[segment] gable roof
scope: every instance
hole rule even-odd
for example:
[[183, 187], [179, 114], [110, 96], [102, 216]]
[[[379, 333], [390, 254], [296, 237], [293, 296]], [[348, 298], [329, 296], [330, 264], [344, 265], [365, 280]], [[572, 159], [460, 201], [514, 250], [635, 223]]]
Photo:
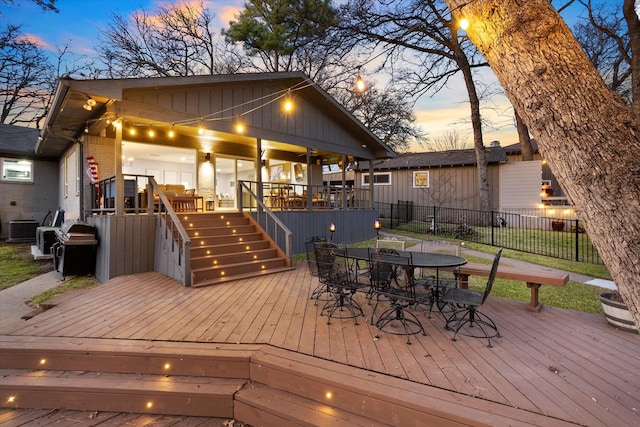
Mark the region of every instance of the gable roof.
[[[254, 145], [258, 138], [264, 141], [263, 145], [272, 143], [276, 150], [286, 150], [278, 143], [296, 146], [302, 154], [308, 149], [320, 152], [344, 153], [362, 159], [377, 159], [395, 156], [394, 152], [333, 98], [301, 72], [286, 73], [265, 73], [124, 79], [77, 80], [67, 78], [59, 80], [50, 112], [46, 118], [41, 141], [35, 149], [39, 152], [59, 156], [87, 130], [89, 134], [97, 134], [106, 128], [106, 118], [119, 119], [142, 126], [176, 125], [177, 132], [188, 138], [197, 139], [199, 122], [206, 121], [207, 129], [215, 133], [215, 139], [237, 144]], [[289, 92], [301, 105], [292, 116], [284, 118], [276, 100], [283, 98]], [[231, 118], [239, 116], [247, 122], [245, 135], [236, 134]], [[83, 107], [89, 98], [96, 102], [89, 111]]]
[[35, 147], [38, 140], [39, 131], [38, 129], [12, 125], [0, 124], [0, 155], [11, 156], [17, 156], [35, 158], [36, 156]]
[[[465, 166], [473, 166], [477, 164], [475, 150], [473, 149], [464, 149], [462, 150], [452, 150], [437, 152], [410, 153], [398, 154], [397, 157], [374, 162], [374, 170], [397, 169], [410, 169], [440, 167]], [[485, 147], [486, 159], [488, 164], [506, 162], [507, 158], [503, 147]], [[362, 165], [361, 169], [367, 169], [369, 165]]]

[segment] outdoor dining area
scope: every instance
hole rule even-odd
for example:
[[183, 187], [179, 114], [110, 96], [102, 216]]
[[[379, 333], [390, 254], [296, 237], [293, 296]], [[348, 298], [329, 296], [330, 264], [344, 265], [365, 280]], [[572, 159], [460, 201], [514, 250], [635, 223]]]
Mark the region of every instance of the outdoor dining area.
[[[311, 294], [311, 298], [323, 302], [321, 314], [327, 317], [327, 325], [334, 319], [353, 319], [356, 325], [360, 317], [369, 317], [368, 322], [379, 330], [375, 337], [380, 339], [380, 332], [405, 336], [407, 344], [411, 344], [410, 336], [420, 334], [426, 336], [428, 332], [420, 319], [424, 313], [430, 319], [435, 312], [443, 318], [443, 328], [453, 331], [452, 340], [456, 340], [458, 334], [486, 339], [487, 345], [491, 348], [491, 338], [500, 336], [497, 325], [491, 318], [479, 311], [479, 307], [484, 303], [491, 292], [502, 250], [497, 250], [486, 285], [482, 291], [470, 290], [465, 282], [462, 287], [455, 268], [466, 264], [466, 259], [462, 256], [427, 252], [399, 251], [395, 249], [382, 247], [348, 247], [328, 241], [320, 235], [306, 240], [307, 258], [310, 274], [318, 278], [318, 284]], [[363, 299], [372, 308], [366, 316], [362, 303]], [[453, 278], [442, 272], [445, 268], [453, 271]]]

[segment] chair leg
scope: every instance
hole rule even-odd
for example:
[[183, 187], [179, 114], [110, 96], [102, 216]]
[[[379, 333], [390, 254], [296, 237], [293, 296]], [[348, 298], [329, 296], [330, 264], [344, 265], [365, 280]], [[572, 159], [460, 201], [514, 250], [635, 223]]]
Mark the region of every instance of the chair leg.
[[[424, 336], [427, 335], [421, 323], [417, 317], [403, 306], [392, 306], [380, 315], [380, 317], [376, 323], [378, 330], [397, 335], [406, 335], [407, 339], [407, 344], [411, 344], [410, 339], [410, 335], [414, 335], [420, 333]], [[393, 321], [399, 321], [403, 328], [404, 333], [398, 333], [393, 331], [385, 330], [383, 328]], [[375, 336], [379, 339], [379, 334]], [[410, 327], [413, 325], [415, 330]], [[406, 316], [407, 313], [409, 317]]]
[[[457, 310], [447, 320], [445, 324], [445, 329], [454, 330], [452, 341], [456, 341], [457, 335], [462, 329], [466, 325], [468, 324], [468, 328], [472, 328], [477, 325], [477, 327], [481, 330], [482, 334], [474, 334], [467, 330], [466, 331], [465, 335], [476, 338], [486, 338], [488, 342], [488, 347], [492, 348], [491, 341], [491, 337], [500, 337], [498, 329], [494, 322], [487, 316], [477, 311], [475, 307], [467, 307], [469, 308]], [[464, 314], [460, 317], [457, 315], [464, 312]], [[490, 333], [491, 328], [496, 333]], [[452, 322], [455, 323], [455, 327], [452, 327]]]

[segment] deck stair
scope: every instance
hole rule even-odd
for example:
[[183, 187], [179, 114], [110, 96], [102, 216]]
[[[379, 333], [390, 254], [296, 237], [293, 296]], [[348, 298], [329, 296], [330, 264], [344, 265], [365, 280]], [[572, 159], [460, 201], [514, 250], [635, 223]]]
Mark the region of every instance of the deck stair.
[[225, 213], [203, 213], [181, 214], [180, 218], [183, 226], [191, 239], [191, 258], [192, 286], [198, 286], [209, 285], [280, 272], [292, 269], [291, 261], [286, 255], [269, 237], [253, 219], [249, 214], [238, 212], [229, 212]]
[[112, 340], [31, 338], [31, 342], [15, 337], [2, 337], [0, 357], [0, 388], [1, 406], [7, 408], [26, 408], [121, 412], [206, 417], [233, 418], [234, 395], [249, 379], [249, 359], [259, 345], [236, 346], [188, 344], [178, 346], [174, 343], [124, 340]]
[[546, 424], [542, 415], [503, 405], [488, 404], [472, 397], [319, 359], [266, 345], [250, 344], [224, 344], [88, 338], [0, 336], [0, 408], [23, 409], [49, 409], [206, 417], [234, 419], [249, 425], [307, 426], [470, 425], [544, 425], [565, 426], [571, 424], [558, 420]]

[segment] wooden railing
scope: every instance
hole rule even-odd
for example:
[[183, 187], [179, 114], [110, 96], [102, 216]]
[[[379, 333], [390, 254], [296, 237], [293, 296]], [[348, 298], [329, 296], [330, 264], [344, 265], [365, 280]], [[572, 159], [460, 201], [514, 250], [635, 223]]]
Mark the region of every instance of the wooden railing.
[[[263, 203], [272, 210], [339, 210], [372, 209], [370, 189], [352, 188], [346, 188], [338, 186], [310, 185], [284, 183], [241, 181], [246, 183], [249, 188], [256, 194], [256, 201], [260, 198]], [[257, 203], [248, 203], [244, 201], [243, 206], [245, 210], [252, 210], [257, 208]]]
[[285, 253], [288, 258], [291, 259], [292, 253], [292, 232], [286, 226], [261, 199], [259, 196], [254, 193], [250, 187], [251, 182], [245, 181], [239, 181], [238, 192], [239, 210], [243, 211], [243, 197], [245, 194], [249, 196], [250, 206], [257, 206], [256, 213], [256, 221], [270, 237]]
[[158, 217], [156, 232], [155, 263], [155, 271], [162, 273], [179, 281], [185, 286], [191, 286], [192, 280], [190, 261], [190, 252], [191, 240], [173, 208], [171, 203], [166, 195], [156, 182], [153, 177], [149, 177], [148, 194], [148, 205], [153, 213], [154, 201], [154, 193], [158, 195], [157, 209]]

